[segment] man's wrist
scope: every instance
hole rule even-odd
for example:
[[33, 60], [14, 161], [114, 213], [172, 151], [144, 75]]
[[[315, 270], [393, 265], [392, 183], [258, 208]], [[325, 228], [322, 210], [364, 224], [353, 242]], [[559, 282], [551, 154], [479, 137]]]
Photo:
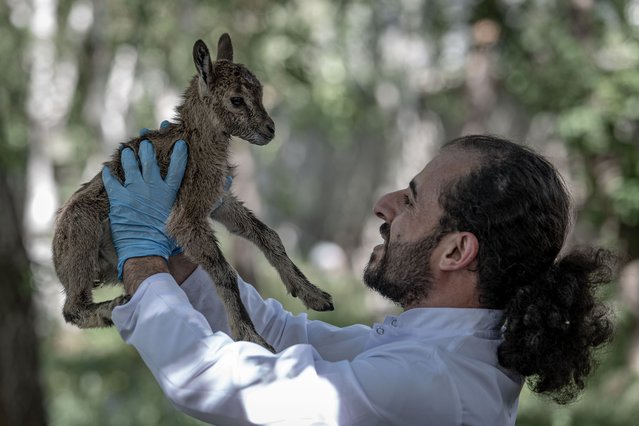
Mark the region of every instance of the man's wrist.
[[123, 267], [123, 283], [126, 294], [132, 296], [143, 281], [152, 275], [159, 273], [169, 273], [169, 269], [166, 261], [164, 258], [157, 256], [148, 256], [146, 257], [134, 257], [126, 260]]

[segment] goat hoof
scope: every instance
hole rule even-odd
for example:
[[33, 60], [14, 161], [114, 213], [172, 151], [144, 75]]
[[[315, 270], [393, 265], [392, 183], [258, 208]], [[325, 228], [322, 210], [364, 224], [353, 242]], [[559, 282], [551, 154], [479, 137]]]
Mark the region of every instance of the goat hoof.
[[317, 309], [317, 311], [323, 312], [332, 311], [334, 310], [334, 306], [332, 302], [328, 302], [326, 305], [321, 308]]
[[332, 299], [331, 295], [312, 285], [310, 285], [308, 289], [305, 289], [306, 291], [300, 293], [299, 297], [303, 302], [307, 308], [317, 311], [323, 312], [324, 311], [331, 311], [335, 309], [332, 303]]

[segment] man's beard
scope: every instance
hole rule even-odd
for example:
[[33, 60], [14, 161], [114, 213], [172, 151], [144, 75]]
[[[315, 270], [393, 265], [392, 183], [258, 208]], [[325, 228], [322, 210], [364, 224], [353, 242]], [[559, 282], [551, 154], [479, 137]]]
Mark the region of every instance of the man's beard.
[[[444, 234], [437, 229], [420, 241], [413, 243], [385, 243], [383, 256], [374, 266], [370, 260], [364, 271], [364, 282], [368, 287], [401, 306], [406, 307], [427, 298], [432, 286], [433, 278], [430, 263], [431, 254]], [[383, 234], [389, 230], [382, 225], [381, 231]]]

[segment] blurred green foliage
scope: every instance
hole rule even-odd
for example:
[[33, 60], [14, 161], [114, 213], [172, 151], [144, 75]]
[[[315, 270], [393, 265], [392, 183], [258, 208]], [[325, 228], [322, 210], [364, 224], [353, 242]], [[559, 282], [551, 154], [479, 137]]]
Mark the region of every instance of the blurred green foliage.
[[86, 332], [79, 336], [74, 336], [73, 344], [77, 349], [69, 351], [69, 344], [62, 348], [55, 348], [51, 342], [44, 342], [43, 351], [56, 354], [52, 356], [45, 356], [43, 366], [46, 372], [47, 403], [50, 424], [55, 425], [83, 426], [89, 424], [104, 426], [109, 425], [194, 425], [202, 423], [183, 415], [168, 402], [136, 352], [131, 348], [124, 348], [121, 340], [115, 330]]
[[[231, 32], [237, 61], [247, 64], [265, 85], [265, 103], [277, 125], [275, 143], [254, 152], [259, 200], [266, 206], [262, 215], [270, 225], [287, 224], [299, 230], [294, 254], [315, 282], [333, 292], [338, 303], [335, 314], [312, 314], [337, 324], [380, 320], [356, 274], [329, 275], [302, 261], [317, 241], [335, 241], [350, 256], [356, 256], [368, 242], [365, 228], [373, 202], [383, 188], [395, 189], [395, 177], [420, 171], [410, 160], [467, 131], [498, 133], [538, 148], [560, 167], [575, 195], [577, 217], [573, 241], [612, 246], [629, 262], [639, 256], [639, 1], [605, 0], [527, 1], [519, 0], [404, 0], [382, 1], [344, 0], [140, 1], [63, 0], [34, 2], [3, 0], [0, 4], [0, 81], [0, 167], [6, 168], [21, 202], [28, 157], [42, 151], [49, 160], [61, 201], [97, 169], [118, 141], [166, 117], [158, 106], [180, 92], [193, 73], [190, 50], [195, 39], [202, 38], [212, 47], [221, 33]], [[198, 424], [172, 409], [135, 353], [123, 344], [114, 331], [70, 332], [66, 326], [44, 325], [42, 356], [51, 425], [159, 425]], [[637, 341], [637, 308], [613, 291], [609, 297], [619, 314], [617, 338], [602, 356], [602, 364], [580, 402], [561, 408], [526, 392], [522, 396], [518, 425], [627, 425], [639, 414], [639, 382], [630, 366], [630, 354]], [[268, 265], [258, 262], [256, 281], [264, 294], [279, 298], [296, 313], [302, 307], [286, 297]], [[51, 323], [50, 314], [43, 313], [43, 323]], [[51, 268], [37, 261], [37, 268]]]

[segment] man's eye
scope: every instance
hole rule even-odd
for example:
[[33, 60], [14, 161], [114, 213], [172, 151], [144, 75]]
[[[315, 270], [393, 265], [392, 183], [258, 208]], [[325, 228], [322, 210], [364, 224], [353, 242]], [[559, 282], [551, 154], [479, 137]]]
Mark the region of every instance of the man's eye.
[[244, 103], [244, 102], [243, 98], [239, 97], [232, 97], [230, 99], [233, 106], [238, 107], [242, 106]]
[[408, 206], [412, 205], [412, 204], [409, 197], [407, 196], [409, 195], [404, 195], [404, 204], [406, 205], [410, 205]]

